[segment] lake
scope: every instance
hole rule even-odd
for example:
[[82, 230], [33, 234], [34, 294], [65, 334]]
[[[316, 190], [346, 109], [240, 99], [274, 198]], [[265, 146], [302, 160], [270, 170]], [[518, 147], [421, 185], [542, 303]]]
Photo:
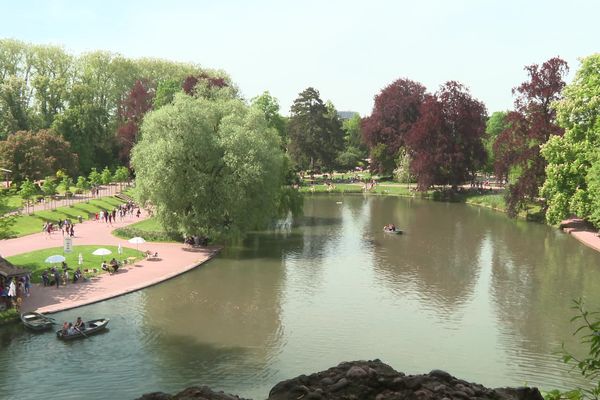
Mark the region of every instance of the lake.
[[[150, 391], [175, 392], [191, 385], [204, 385], [254, 399], [266, 398], [270, 388], [281, 380], [326, 369], [343, 361], [378, 358], [405, 373], [424, 373], [441, 368], [460, 378], [493, 387], [532, 385], [543, 389], [569, 388], [582, 383], [577, 375], [571, 375], [556, 353], [563, 342], [575, 350], [572, 299], [583, 297], [590, 308], [600, 309], [600, 255], [559, 231], [544, 225], [508, 219], [504, 214], [477, 207], [404, 198], [327, 195], [306, 196], [304, 217], [283, 222], [275, 230], [252, 234], [240, 245], [227, 247], [220, 256], [189, 273], [156, 286], [126, 296], [54, 315], [59, 321], [110, 317], [109, 331], [85, 340], [60, 343], [53, 333], [33, 334], [17, 324], [0, 328], [0, 397], [8, 399], [79, 399], [134, 398]], [[381, 230], [389, 222], [406, 231], [404, 235], [388, 235]]]

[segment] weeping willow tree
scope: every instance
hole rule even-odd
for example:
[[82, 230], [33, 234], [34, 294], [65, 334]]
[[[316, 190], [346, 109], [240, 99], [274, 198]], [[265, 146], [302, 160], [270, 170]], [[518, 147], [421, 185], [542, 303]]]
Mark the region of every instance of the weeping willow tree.
[[140, 200], [151, 204], [158, 219], [167, 231], [221, 237], [240, 236], [250, 230], [264, 227], [276, 217], [286, 210], [284, 202], [289, 201], [288, 191], [284, 184], [284, 158], [278, 134], [275, 129], [270, 128], [263, 112], [257, 107], [250, 107], [240, 100], [230, 95], [205, 97], [178, 94], [172, 103], [148, 114], [144, 119], [141, 129], [141, 139], [132, 151], [132, 165], [136, 172], [136, 184]]

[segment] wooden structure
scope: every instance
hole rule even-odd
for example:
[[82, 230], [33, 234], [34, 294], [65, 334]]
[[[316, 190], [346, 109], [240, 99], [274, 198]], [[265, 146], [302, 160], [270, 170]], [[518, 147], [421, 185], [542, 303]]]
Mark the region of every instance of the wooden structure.
[[6, 281], [10, 278], [18, 278], [26, 275], [30, 272], [25, 269], [21, 269], [16, 267], [11, 263], [7, 260], [0, 256], [0, 281]]
[[12, 172], [13, 171], [4, 168], [0, 168], [0, 173], [1, 171], [4, 175], [5, 179], [6, 188], [8, 188], [10, 187], [10, 183], [9, 176]]

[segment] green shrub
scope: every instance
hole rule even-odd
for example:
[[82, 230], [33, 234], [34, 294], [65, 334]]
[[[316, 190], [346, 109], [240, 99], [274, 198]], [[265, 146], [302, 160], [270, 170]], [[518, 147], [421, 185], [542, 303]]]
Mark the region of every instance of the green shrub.
[[19, 315], [18, 311], [14, 308], [9, 309], [4, 311], [0, 311], [0, 325], [6, 324], [14, 321], [19, 320]]

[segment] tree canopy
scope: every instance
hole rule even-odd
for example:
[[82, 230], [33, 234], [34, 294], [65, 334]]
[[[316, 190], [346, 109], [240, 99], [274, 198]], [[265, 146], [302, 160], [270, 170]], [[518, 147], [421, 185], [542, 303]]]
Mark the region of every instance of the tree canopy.
[[[221, 72], [203, 69], [196, 65], [147, 58], [130, 59], [115, 53], [100, 51], [90, 52], [77, 57], [68, 54], [61, 47], [30, 44], [16, 40], [0, 39], [0, 140], [18, 131], [36, 131], [50, 128], [71, 143], [72, 151], [78, 154], [78, 170], [86, 175], [92, 167], [102, 168], [106, 165], [114, 166], [125, 159], [131, 145], [128, 140], [117, 140], [117, 130], [121, 127], [121, 139], [134, 137], [141, 113], [137, 108], [146, 108], [145, 104], [153, 99], [141, 99], [135, 82], [144, 82], [144, 88], [151, 93], [161, 89], [154, 106], [159, 107], [171, 101], [174, 93], [181, 90], [186, 77], [197, 76], [212, 83], [231, 85], [227, 76]], [[174, 92], [174, 82], [177, 88]]]
[[530, 79], [512, 91], [518, 95], [515, 101], [515, 110], [508, 113], [506, 120], [506, 128], [499, 134], [493, 147], [495, 158], [495, 170], [498, 177], [508, 179], [509, 184], [507, 192], [507, 207], [510, 215], [514, 215], [530, 201], [536, 198], [545, 179], [545, 172], [546, 162], [540, 154], [540, 146], [546, 143], [552, 135], [562, 135], [563, 129], [556, 124], [554, 111], [551, 106], [553, 102], [560, 99], [562, 90], [565, 84], [563, 78], [568, 69], [566, 62], [556, 57], [545, 62], [540, 66], [536, 64], [525, 67]]
[[310, 87], [302, 91], [291, 107], [291, 114], [288, 127], [289, 141], [289, 152], [295, 164], [304, 169], [321, 168], [327, 170], [334, 169], [337, 155], [343, 149], [344, 139], [341, 122], [335, 109], [331, 103], [325, 104], [321, 99], [319, 93], [316, 89]]
[[278, 213], [281, 203], [284, 157], [277, 132], [269, 126], [263, 111], [256, 107], [249, 107], [239, 99], [223, 97], [215, 99], [177, 94], [172, 103], [147, 114], [141, 128], [141, 139], [132, 151], [132, 164], [136, 171], [136, 185], [142, 202], [151, 202], [161, 223], [170, 231], [214, 236], [242, 234], [248, 230], [264, 226]]
[[547, 162], [546, 179], [540, 193], [546, 198], [548, 206], [547, 220], [552, 223], [557, 223], [571, 214], [584, 218], [599, 226], [600, 222], [600, 53], [583, 59], [574, 81], [563, 89], [563, 98], [555, 104], [558, 124], [565, 129], [564, 136], [552, 135], [542, 149], [542, 155]]
[[454, 186], [471, 179], [485, 161], [485, 152], [482, 141], [485, 129], [486, 113], [485, 106], [479, 101], [473, 98], [466, 87], [454, 81], [445, 83], [434, 95], [427, 95], [419, 110], [420, 116], [406, 136], [406, 142], [411, 152], [411, 170], [416, 176], [419, 187], [425, 189], [435, 184], [450, 184]]
[[58, 170], [63, 169], [72, 173], [77, 169], [77, 154], [74, 154], [69, 143], [59, 135], [49, 130], [42, 130], [38, 132], [30, 132], [20, 131], [8, 136], [6, 140], [0, 142], [0, 163], [3, 167], [13, 171], [12, 176], [15, 181], [20, 182], [27, 178], [33, 180], [41, 179], [49, 175], [53, 175]]
[[381, 173], [389, 173], [394, 170], [399, 150], [405, 146], [406, 135], [420, 116], [420, 108], [425, 98], [426, 89], [422, 84], [406, 79], [398, 79], [380, 92], [375, 98], [372, 114], [363, 120], [362, 129], [365, 141], [371, 151], [371, 169]]

